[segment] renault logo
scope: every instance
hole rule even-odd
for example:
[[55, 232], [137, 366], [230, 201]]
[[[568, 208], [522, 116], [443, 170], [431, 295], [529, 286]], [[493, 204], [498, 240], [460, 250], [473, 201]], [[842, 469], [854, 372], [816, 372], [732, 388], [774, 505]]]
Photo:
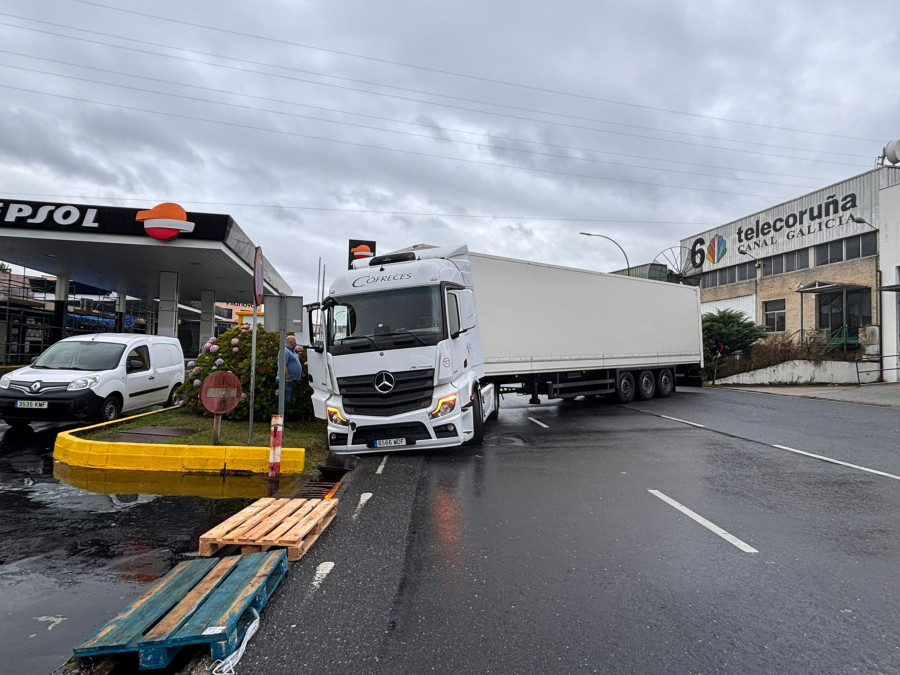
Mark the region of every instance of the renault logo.
[[41, 387], [41, 383], [40, 381], [36, 381], [30, 386], [30, 390], [34, 393], [38, 393], [40, 391]]
[[388, 394], [394, 389], [395, 383], [394, 375], [387, 371], [381, 371], [374, 377], [374, 386], [377, 391], [382, 394]]

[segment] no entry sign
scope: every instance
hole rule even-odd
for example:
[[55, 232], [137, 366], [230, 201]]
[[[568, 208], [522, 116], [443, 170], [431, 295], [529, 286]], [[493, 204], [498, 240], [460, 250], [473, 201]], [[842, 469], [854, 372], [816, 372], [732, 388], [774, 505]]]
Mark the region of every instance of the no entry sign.
[[202, 403], [207, 410], [217, 415], [226, 413], [232, 410], [240, 403], [242, 392], [240, 379], [232, 373], [227, 371], [221, 371], [210, 374], [204, 381], [201, 388], [200, 397]]

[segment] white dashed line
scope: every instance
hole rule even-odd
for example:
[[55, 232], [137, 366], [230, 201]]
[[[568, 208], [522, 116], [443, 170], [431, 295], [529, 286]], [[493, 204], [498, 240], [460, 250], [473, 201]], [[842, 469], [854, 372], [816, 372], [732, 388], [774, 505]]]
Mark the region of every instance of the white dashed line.
[[352, 516], [352, 520], [356, 520], [360, 512], [365, 505], [373, 495], [373, 493], [364, 493], [361, 494], [359, 503]]
[[378, 467], [375, 472], [377, 474], [381, 474], [386, 464], [388, 459], [388, 455], [385, 455], [382, 461]]
[[895, 475], [888, 473], [845, 462], [824, 456], [781, 445], [773, 444], [772, 447], [784, 450], [813, 458], [832, 463], [860, 470], [866, 472], [894, 479], [900, 480], [900, 476]]
[[700, 424], [684, 420], [677, 418], [664, 415], [659, 415], [659, 417], [685, 424], [700, 428], [706, 428], [705, 425]]
[[758, 553], [757, 550], [701, 516], [667, 496], [657, 490], [650, 489], [649, 492], [676, 509], [743, 551], [749, 553]]
[[528, 419], [534, 423], [544, 428], [545, 428], [549, 429], [550, 427], [544, 423], [532, 417], [528, 417], [527, 419]]

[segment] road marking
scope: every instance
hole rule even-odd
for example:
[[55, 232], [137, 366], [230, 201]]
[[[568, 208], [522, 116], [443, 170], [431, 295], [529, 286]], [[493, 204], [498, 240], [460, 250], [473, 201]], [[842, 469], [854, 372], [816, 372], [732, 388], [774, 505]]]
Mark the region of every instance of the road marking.
[[532, 417], [528, 417], [529, 420], [542, 427], [545, 428], [549, 429], [550, 427], [544, 423]]
[[356, 520], [360, 512], [365, 505], [368, 501], [373, 495], [373, 493], [364, 493], [361, 494], [359, 503], [357, 507], [352, 516], [352, 520]]
[[662, 493], [657, 490], [650, 489], [649, 492], [670, 505], [738, 548], [747, 553], [758, 553], [757, 550], [701, 516]]
[[315, 575], [310, 588], [307, 594], [307, 597], [311, 596], [322, 584], [327, 576], [332, 570], [334, 566], [334, 562], [324, 562], [317, 566]]
[[382, 461], [377, 469], [376, 469], [375, 473], [377, 474], [381, 474], [385, 466], [388, 459], [388, 455], [385, 455]]
[[702, 428], [706, 428], [705, 425], [700, 424], [665, 415], [660, 415], [658, 416], [669, 420], [678, 422], [690, 425], [695, 427]]
[[803, 455], [824, 461], [852, 468], [893, 479], [900, 480], [900, 476], [895, 475], [888, 473], [845, 462], [824, 456], [781, 445], [773, 444], [772, 447]]

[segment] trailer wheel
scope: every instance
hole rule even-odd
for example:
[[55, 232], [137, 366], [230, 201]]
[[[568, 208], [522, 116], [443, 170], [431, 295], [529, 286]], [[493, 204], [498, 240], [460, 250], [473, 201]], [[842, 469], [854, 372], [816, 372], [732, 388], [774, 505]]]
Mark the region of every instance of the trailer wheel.
[[492, 420], [492, 421], [498, 419], [500, 402], [500, 398], [499, 385], [495, 384], [494, 386], [493, 403], [493, 411], [489, 414], [487, 419]]
[[674, 378], [671, 370], [667, 369], [664, 369], [659, 371], [657, 378], [656, 396], [663, 398], [668, 397], [674, 390]]
[[633, 375], [629, 372], [623, 372], [618, 375], [616, 386], [616, 397], [620, 403], [628, 403], [633, 400], [635, 393], [635, 383]]
[[656, 379], [652, 371], [648, 370], [642, 370], [638, 376], [637, 391], [638, 399], [645, 401], [653, 398], [656, 392]]
[[468, 441], [467, 445], [477, 446], [482, 444], [484, 436], [484, 420], [480, 389], [476, 388], [473, 390], [474, 396], [472, 408], [473, 422], [473, 437]]

